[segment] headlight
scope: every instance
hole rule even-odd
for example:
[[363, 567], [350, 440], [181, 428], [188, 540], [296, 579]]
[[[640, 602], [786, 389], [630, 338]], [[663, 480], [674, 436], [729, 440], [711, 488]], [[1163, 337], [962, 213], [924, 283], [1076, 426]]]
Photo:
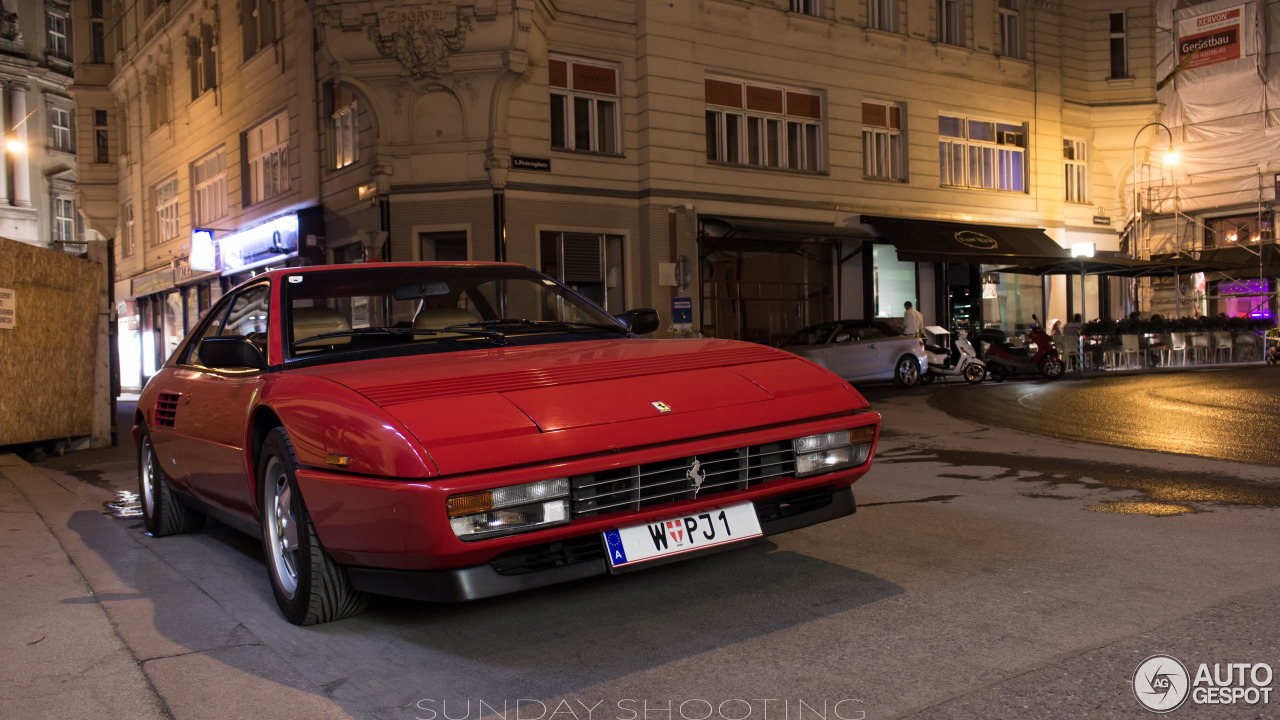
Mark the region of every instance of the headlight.
[[566, 477], [548, 480], [511, 486], [449, 497], [447, 506], [451, 527], [460, 539], [474, 539], [490, 535], [507, 534], [569, 522], [569, 482]]
[[875, 434], [875, 426], [864, 426], [853, 429], [807, 436], [799, 438], [794, 441], [796, 456], [796, 477], [805, 477], [861, 465], [867, 461]]

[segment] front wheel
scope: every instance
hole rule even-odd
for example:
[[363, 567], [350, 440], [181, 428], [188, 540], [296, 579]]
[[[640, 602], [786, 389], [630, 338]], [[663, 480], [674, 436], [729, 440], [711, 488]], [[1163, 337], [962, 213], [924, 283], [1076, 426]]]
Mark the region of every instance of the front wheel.
[[1055, 357], [1048, 357], [1041, 363], [1041, 372], [1047, 379], [1054, 380], [1062, 377], [1064, 370], [1063, 364], [1059, 358]]
[[139, 495], [146, 529], [154, 538], [196, 531], [204, 526], [204, 515], [183, 505], [171, 488], [166, 475], [157, 457], [148, 432], [143, 428], [139, 445], [138, 462]]
[[369, 597], [352, 586], [344, 568], [332, 560], [321, 546], [299, 490], [295, 474], [297, 463], [291, 444], [283, 428], [276, 428], [269, 433], [262, 447], [258, 476], [260, 490], [263, 543], [269, 577], [278, 606], [289, 621], [297, 625], [310, 625], [341, 619], [362, 612], [367, 606]]
[[986, 373], [985, 368], [977, 362], [971, 362], [964, 367], [963, 375], [966, 382], [970, 384], [978, 384], [984, 381]]
[[896, 363], [894, 375], [894, 381], [899, 387], [906, 388], [911, 388], [918, 384], [920, 379], [920, 369], [919, 362], [914, 356], [908, 355], [904, 355]]

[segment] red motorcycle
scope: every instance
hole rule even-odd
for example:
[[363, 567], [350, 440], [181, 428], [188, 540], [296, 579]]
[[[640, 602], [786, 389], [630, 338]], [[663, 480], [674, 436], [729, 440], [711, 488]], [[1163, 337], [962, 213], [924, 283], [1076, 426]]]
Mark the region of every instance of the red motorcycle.
[[1064, 366], [1056, 346], [1051, 337], [1039, 326], [1038, 319], [1033, 315], [1033, 325], [1027, 334], [1027, 347], [1017, 347], [1010, 344], [1002, 331], [994, 329], [983, 330], [980, 337], [984, 347], [984, 359], [989, 377], [997, 383], [1016, 375], [1039, 375], [1051, 380], [1060, 378], [1064, 372]]

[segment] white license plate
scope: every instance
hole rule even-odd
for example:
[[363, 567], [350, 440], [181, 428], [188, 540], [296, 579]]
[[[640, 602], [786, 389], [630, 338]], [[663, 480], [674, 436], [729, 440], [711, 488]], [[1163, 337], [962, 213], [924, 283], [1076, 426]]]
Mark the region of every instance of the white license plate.
[[753, 503], [748, 502], [603, 532], [611, 568], [620, 569], [651, 561], [759, 537], [763, 535]]

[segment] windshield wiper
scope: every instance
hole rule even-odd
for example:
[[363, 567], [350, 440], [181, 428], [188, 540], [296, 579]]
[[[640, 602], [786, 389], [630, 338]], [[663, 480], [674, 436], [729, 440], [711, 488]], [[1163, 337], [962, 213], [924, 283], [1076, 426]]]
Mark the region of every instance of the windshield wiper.
[[389, 327], [369, 327], [321, 334], [294, 340], [293, 347], [304, 343], [332, 338], [349, 337], [364, 335], [426, 335], [461, 334], [485, 338], [501, 345], [508, 344], [504, 334], [497, 331], [460, 325], [443, 328], [411, 328]]
[[474, 322], [450, 327], [479, 327], [486, 328], [512, 326], [522, 326], [542, 328], [547, 327], [584, 328], [605, 330], [620, 333], [626, 332], [625, 328], [619, 325], [600, 323], [550, 320], [543, 321], [520, 318], [503, 318], [505, 319], [487, 320]]

